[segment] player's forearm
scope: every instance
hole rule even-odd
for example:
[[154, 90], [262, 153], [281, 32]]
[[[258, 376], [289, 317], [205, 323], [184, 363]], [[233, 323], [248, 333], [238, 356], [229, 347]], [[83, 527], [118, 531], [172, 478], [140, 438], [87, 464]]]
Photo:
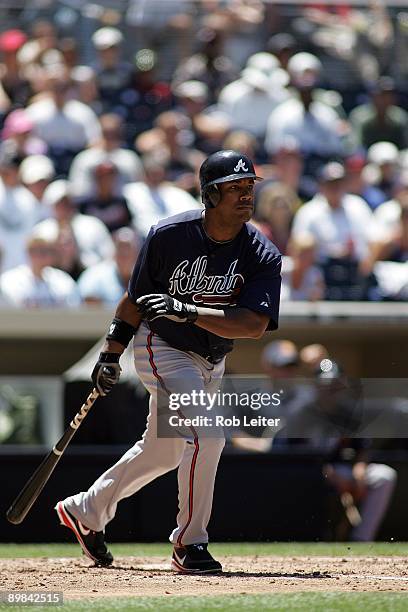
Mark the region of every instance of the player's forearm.
[[[137, 330], [142, 319], [135, 304], [129, 299], [127, 292], [126, 292], [118, 304], [115, 314], [115, 318], [125, 322], [132, 326]], [[122, 353], [126, 349], [124, 345], [112, 339], [106, 338], [103, 351], [115, 353]]]
[[260, 338], [265, 331], [268, 324], [269, 318], [265, 315], [257, 313], [245, 308], [236, 308], [224, 311], [223, 310], [201, 307], [197, 307], [198, 316], [195, 325], [219, 336], [230, 339], [243, 338]]

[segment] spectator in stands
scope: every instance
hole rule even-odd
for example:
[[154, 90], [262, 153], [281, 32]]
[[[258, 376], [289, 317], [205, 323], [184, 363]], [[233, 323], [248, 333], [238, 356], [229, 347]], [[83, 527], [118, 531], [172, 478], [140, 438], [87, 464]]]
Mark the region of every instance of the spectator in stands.
[[330, 162], [321, 169], [319, 177], [319, 191], [311, 201], [303, 205], [296, 213], [293, 225], [293, 237], [297, 237], [305, 232], [311, 233], [316, 240], [317, 252], [317, 261], [323, 266], [327, 290], [326, 299], [363, 299], [366, 294], [365, 279], [371, 273], [372, 263], [372, 244], [376, 238], [374, 218], [367, 204], [360, 197], [346, 193], [345, 171], [344, 166], [336, 162]]
[[43, 203], [43, 198], [46, 188], [55, 177], [55, 169], [50, 159], [44, 155], [30, 155], [21, 162], [19, 169], [20, 178], [25, 187], [33, 194], [37, 201], [37, 223], [48, 217], [50, 213], [48, 208]]
[[21, 49], [19, 53], [19, 59], [24, 65], [35, 64], [42, 64], [43, 57], [48, 51], [58, 49], [58, 35], [55, 25], [50, 21], [43, 19], [37, 19], [32, 25], [30, 38]]
[[254, 159], [256, 155], [255, 151], [257, 143], [255, 137], [248, 132], [243, 130], [236, 130], [230, 132], [227, 136], [223, 142], [222, 149], [225, 150], [234, 150], [243, 153], [249, 157], [249, 158]]
[[265, 137], [266, 127], [271, 112], [282, 102], [289, 98], [289, 93], [284, 87], [288, 80], [282, 85], [277, 74], [283, 73], [276, 58], [269, 53], [259, 52], [250, 57], [245, 68], [241, 73], [241, 78], [227, 86], [220, 93], [219, 99], [220, 109], [227, 115], [232, 129], [238, 129], [244, 126], [246, 130], [255, 136], [261, 145]]
[[215, 14], [207, 16], [203, 19], [202, 26], [197, 33], [198, 51], [186, 59], [180, 62], [174, 74], [173, 81], [173, 87], [177, 87], [180, 83], [195, 79], [203, 82], [207, 85], [210, 96], [210, 103], [216, 103], [220, 92], [223, 87], [232, 81], [235, 75], [235, 69], [230, 57], [225, 54], [224, 44], [227, 35], [226, 24], [226, 20], [224, 16]]
[[133, 223], [136, 230], [141, 236], [146, 237], [151, 226], [163, 218], [199, 207], [198, 202], [189, 194], [165, 179], [166, 175], [168, 159], [157, 153], [143, 158], [143, 164], [145, 176], [145, 182], [138, 182], [129, 184], [124, 187], [123, 194], [126, 199], [133, 218]]
[[172, 78], [175, 68], [183, 59], [190, 56], [192, 43], [194, 39], [195, 27], [194, 17], [197, 9], [197, 2], [193, 0], [156, 0], [152, 2], [140, 2], [140, 0], [129, 0], [127, 15], [127, 21], [131, 26], [140, 49], [156, 49], [158, 56], [158, 79], [167, 82]]
[[12, 305], [23, 308], [77, 307], [80, 302], [77, 286], [70, 276], [64, 272], [53, 267], [55, 255], [55, 243], [34, 233], [29, 236], [27, 243], [27, 264], [22, 264], [3, 273], [0, 278], [1, 290]]
[[[195, 166], [197, 152], [188, 146], [188, 138], [192, 138], [190, 120], [186, 116], [179, 112], [173, 111], [168, 111], [158, 116], [155, 124], [162, 133], [164, 138], [164, 143], [170, 155], [170, 160], [169, 169], [171, 174], [167, 176], [172, 180], [176, 179], [178, 173], [183, 173], [187, 170], [191, 171]], [[187, 143], [183, 142], [186, 138]]]
[[374, 266], [374, 273], [377, 280], [381, 296], [387, 300], [399, 300], [408, 301], [408, 174], [401, 174], [399, 185], [394, 199], [381, 205], [376, 212], [379, 223], [382, 239], [378, 241], [376, 255], [377, 261]]
[[315, 98], [317, 84], [322, 67], [318, 58], [311, 54], [302, 52], [294, 55], [290, 60], [288, 66], [291, 82], [296, 95], [278, 106], [271, 114], [268, 121], [265, 143], [265, 150], [272, 155], [277, 151], [288, 135], [296, 138], [307, 163], [312, 163], [313, 159], [326, 160], [344, 154], [344, 145], [341, 138], [342, 122], [338, 114], [333, 108]]
[[83, 198], [79, 200], [78, 205], [80, 212], [86, 215], [91, 215], [101, 220], [106, 226], [111, 233], [119, 228], [130, 225], [132, 219], [126, 199], [121, 192], [116, 189], [118, 174], [118, 168], [111, 160], [102, 161], [94, 167], [93, 172], [95, 188], [95, 194], [87, 198]]
[[85, 267], [81, 259], [81, 255], [72, 228], [69, 226], [65, 225], [60, 227], [55, 244], [55, 248], [56, 252], [54, 265], [57, 268], [66, 272], [76, 282], [85, 269]]
[[70, 70], [74, 69], [79, 63], [80, 53], [78, 42], [74, 37], [64, 37], [59, 40], [58, 45], [58, 49], [61, 53], [63, 58], [63, 62], [66, 67]]
[[349, 193], [359, 196], [365, 200], [372, 210], [374, 210], [384, 202], [386, 198], [385, 193], [379, 188], [375, 184], [371, 184], [367, 179], [367, 174], [371, 174], [371, 169], [367, 165], [366, 155], [357, 153], [346, 159], [345, 164], [347, 176], [347, 189]]
[[166, 176], [168, 180], [175, 181], [182, 175], [189, 173], [195, 174], [196, 169], [203, 159], [201, 154], [192, 146], [194, 137], [190, 120], [187, 116], [177, 111], [167, 111], [159, 115], [155, 121], [155, 125], [160, 133], [163, 144], [168, 153], [169, 159]]
[[293, 218], [296, 210], [300, 203], [295, 192], [288, 186], [280, 182], [272, 182], [266, 188], [261, 191], [256, 208], [256, 223], [259, 228], [268, 238], [274, 242], [282, 254], [287, 254], [287, 245], [290, 237]]
[[267, 43], [267, 50], [278, 58], [281, 67], [286, 70], [290, 59], [295, 54], [297, 47], [297, 43], [295, 38], [290, 34], [285, 32], [281, 32], [272, 36]]
[[129, 228], [121, 228], [114, 232], [112, 236], [115, 248], [115, 252], [113, 258], [99, 263], [92, 266], [83, 272], [79, 279], [78, 284], [80, 293], [82, 300], [88, 304], [102, 304], [108, 307], [113, 307], [127, 289], [134, 265], [136, 261], [141, 248], [141, 240], [134, 231]]
[[209, 95], [208, 86], [203, 82], [195, 80], [185, 81], [173, 88], [173, 92], [175, 100], [176, 110], [189, 117], [190, 121], [194, 121], [195, 116], [204, 111], [208, 105], [209, 99]]
[[268, 188], [270, 184], [277, 181], [285, 185], [296, 193], [302, 202], [311, 198], [316, 193], [316, 180], [309, 176], [303, 175], [304, 167], [304, 159], [300, 148], [300, 144], [297, 139], [291, 136], [287, 136], [283, 140], [271, 158], [269, 163], [262, 165], [262, 176], [266, 179], [256, 186], [256, 202], [264, 189]]
[[226, 56], [233, 59], [235, 65], [242, 66], [249, 56], [258, 51], [263, 42], [264, 35], [263, 28], [265, 21], [265, 3], [260, 0], [217, 0], [217, 6], [210, 2], [208, 8], [213, 16], [216, 11], [224, 21], [224, 27], [227, 34], [224, 46]]
[[172, 108], [174, 102], [169, 83], [165, 81], [158, 80], [157, 75], [157, 54], [151, 49], [139, 49], [134, 58], [134, 72], [131, 89], [125, 90], [122, 95], [122, 103], [126, 108], [126, 140], [131, 147], [135, 138], [141, 133], [152, 128], [157, 117], [162, 113]]
[[133, 77], [133, 66], [127, 61], [122, 59], [121, 55], [121, 51], [123, 40], [123, 35], [117, 28], [111, 27], [102, 27], [95, 32], [92, 37], [92, 41], [97, 52], [98, 56], [95, 67], [97, 84], [99, 94], [102, 104], [103, 112], [108, 113], [115, 112], [115, 108], [121, 105], [123, 92], [130, 87]]
[[315, 265], [316, 255], [316, 241], [312, 235], [305, 233], [291, 239], [288, 246], [288, 255], [282, 258], [282, 283], [281, 300], [308, 301], [313, 301], [322, 300], [325, 294], [324, 281], [323, 275], [319, 267]]
[[406, 202], [408, 198], [408, 168], [402, 171], [398, 177], [394, 190], [393, 198], [382, 204], [375, 210], [375, 217], [378, 223], [380, 232], [386, 239], [393, 238], [393, 236], [398, 235], [398, 228], [401, 217], [402, 208], [406, 206]]
[[71, 228], [80, 253], [81, 260], [86, 267], [110, 257], [113, 251], [113, 245], [108, 230], [102, 221], [92, 216], [80, 214], [71, 196], [70, 183], [64, 180], [57, 180], [50, 184], [44, 192], [43, 203], [49, 207], [51, 217], [46, 219], [36, 226], [37, 234], [47, 238], [55, 243], [61, 228], [66, 227]]
[[307, 231], [312, 233], [316, 237], [318, 258], [319, 262], [331, 257], [339, 258], [346, 257], [356, 257], [358, 261], [363, 261], [368, 255], [370, 239], [370, 228], [372, 224], [372, 214], [367, 204], [360, 197], [351, 195], [346, 192], [345, 171], [344, 166], [337, 162], [330, 162], [321, 168], [319, 176], [319, 190], [315, 197], [309, 202], [300, 207], [294, 218], [293, 232], [294, 236]]
[[96, 79], [96, 73], [94, 69], [86, 65], [78, 65], [70, 70], [70, 76], [71, 86], [68, 94], [70, 97], [75, 99], [90, 107], [98, 116], [102, 114], [102, 104], [99, 95]]
[[273, 175], [274, 179], [285, 185], [292, 190], [302, 198], [303, 194], [311, 192], [305, 186], [303, 176], [304, 162], [301, 153], [299, 141], [292, 137], [288, 137], [281, 142], [274, 155], [272, 160], [273, 168]]
[[39, 205], [35, 197], [21, 183], [19, 176], [19, 167], [21, 159], [14, 143], [6, 140], [0, 147], [0, 243], [3, 252], [2, 267], [4, 271], [24, 263], [26, 259], [25, 248], [26, 239], [36, 223]]
[[100, 125], [96, 116], [91, 109], [84, 104], [76, 100], [70, 100], [67, 95], [69, 88], [68, 76], [60, 66], [46, 69], [46, 87], [49, 95], [32, 104], [27, 108], [27, 112], [34, 125], [34, 131], [49, 147], [48, 153], [55, 165], [57, 174], [67, 174], [73, 158], [83, 149], [96, 143], [101, 137]]
[[4, 124], [1, 136], [3, 140], [12, 140], [16, 145], [19, 155], [23, 158], [28, 155], [37, 154], [44, 154], [47, 150], [47, 146], [45, 142], [32, 134], [33, 128], [34, 127], [32, 122], [24, 109], [16, 109], [7, 115]]
[[75, 198], [80, 199], [94, 197], [96, 193], [95, 169], [102, 163], [113, 163], [117, 170], [114, 191], [116, 195], [120, 194], [123, 186], [127, 183], [143, 180], [143, 174], [142, 165], [139, 157], [135, 152], [125, 148], [123, 137], [123, 122], [120, 116], [112, 113], [100, 116], [101, 138], [93, 147], [83, 150], [74, 158], [70, 170], [69, 179], [72, 185], [72, 192]]
[[402, 108], [396, 105], [396, 99], [395, 84], [392, 78], [384, 76], [376, 81], [369, 90], [370, 96], [369, 102], [357, 107], [351, 112], [349, 117], [358, 138], [358, 143], [366, 149], [379, 141], [392, 142], [398, 149], [402, 149], [408, 146], [408, 113]]
[[0, 111], [4, 111], [26, 105], [32, 93], [30, 85], [23, 71], [19, 57], [19, 51], [27, 40], [27, 36], [20, 30], [16, 29], [13, 29], [2, 32], [0, 36], [0, 57], [1, 61], [0, 68], [0, 81], [3, 99]]
[[379, 191], [383, 193], [383, 202], [392, 197], [394, 188], [397, 181], [398, 171], [399, 151], [393, 143], [379, 141], [374, 144], [368, 149], [367, 158], [369, 164], [365, 170], [366, 177], [369, 184], [375, 186]]
[[196, 145], [198, 149], [208, 155], [221, 149], [223, 142], [230, 132], [230, 123], [225, 113], [215, 110], [212, 112], [203, 112], [196, 116], [194, 122], [194, 129], [196, 136]]

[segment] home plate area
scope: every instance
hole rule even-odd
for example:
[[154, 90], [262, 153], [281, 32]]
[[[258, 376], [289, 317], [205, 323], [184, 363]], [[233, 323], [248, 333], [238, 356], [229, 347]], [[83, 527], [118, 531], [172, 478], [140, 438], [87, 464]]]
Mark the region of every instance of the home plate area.
[[224, 568], [224, 574], [209, 576], [178, 575], [171, 571], [168, 557], [118, 557], [110, 568], [95, 567], [85, 558], [71, 558], [1, 559], [0, 570], [2, 578], [2, 590], [22, 590], [63, 591], [65, 600], [87, 598], [162, 595], [197, 595], [250, 594], [303, 591], [408, 591], [408, 570], [406, 557], [315, 557], [299, 556], [287, 557], [265, 556], [219, 556]]

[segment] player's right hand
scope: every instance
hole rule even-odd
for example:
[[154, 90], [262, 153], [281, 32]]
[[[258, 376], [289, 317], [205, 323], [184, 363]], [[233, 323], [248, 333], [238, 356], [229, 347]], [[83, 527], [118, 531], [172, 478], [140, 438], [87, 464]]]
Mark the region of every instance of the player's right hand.
[[166, 294], [147, 294], [137, 299], [136, 302], [138, 309], [142, 316], [146, 321], [153, 321], [158, 318], [165, 317], [178, 323], [192, 323], [196, 321], [198, 313], [197, 309], [194, 305], [184, 303]]
[[91, 375], [94, 386], [102, 397], [103, 396], [107, 395], [120, 378], [121, 368], [119, 364], [120, 353], [101, 352], [98, 361], [95, 366]]

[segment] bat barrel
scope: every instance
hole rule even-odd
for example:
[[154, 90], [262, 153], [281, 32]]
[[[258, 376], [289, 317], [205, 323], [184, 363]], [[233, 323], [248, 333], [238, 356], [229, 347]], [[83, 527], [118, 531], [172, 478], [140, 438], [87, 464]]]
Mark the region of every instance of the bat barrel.
[[14, 524], [20, 524], [24, 519], [44, 487], [55, 468], [61, 456], [51, 451], [32, 475], [23, 488], [6, 513], [7, 519]]
[[35, 471], [11, 505], [6, 514], [8, 521], [13, 524], [20, 524], [26, 516], [47, 482], [72, 438], [95, 401], [99, 396], [99, 394], [94, 388], [81, 408], [69, 425], [60, 439]]

